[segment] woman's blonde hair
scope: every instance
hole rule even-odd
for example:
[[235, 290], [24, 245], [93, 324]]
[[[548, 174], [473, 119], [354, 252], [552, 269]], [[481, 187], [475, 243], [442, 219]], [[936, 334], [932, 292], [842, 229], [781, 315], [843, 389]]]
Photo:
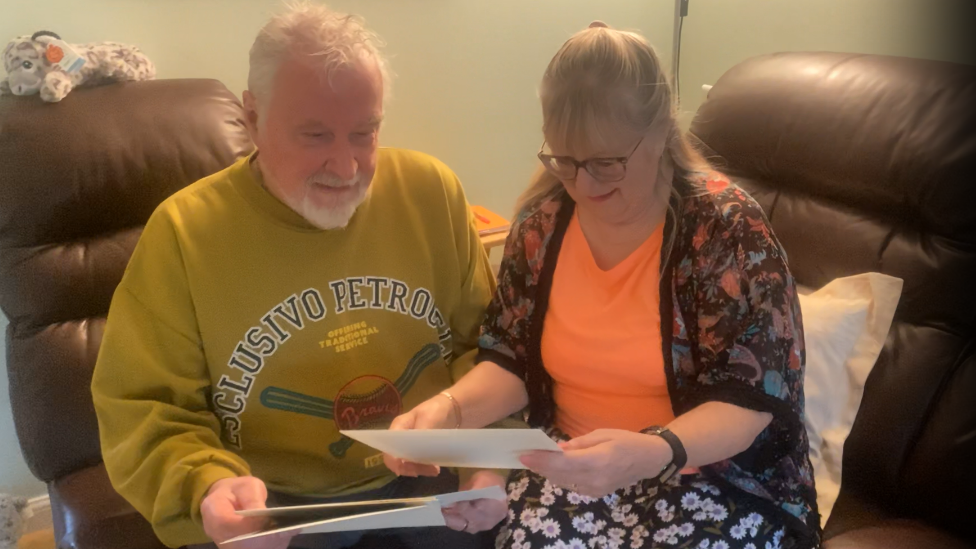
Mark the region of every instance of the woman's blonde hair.
[[[676, 105], [668, 78], [653, 47], [640, 34], [601, 27], [591, 27], [575, 34], [559, 50], [549, 64], [542, 79], [540, 94], [543, 112], [543, 132], [550, 144], [574, 154], [584, 154], [606, 148], [612, 142], [612, 132], [625, 128], [643, 136], [652, 129], [658, 129], [666, 136], [662, 165], [669, 163], [674, 169], [674, 178], [685, 190], [694, 186], [688, 175], [710, 169], [706, 160], [690, 143], [678, 126]], [[562, 184], [557, 178], [541, 167], [517, 202], [517, 212], [523, 212], [557, 190]], [[679, 201], [683, 191], [672, 184], [671, 196]]]

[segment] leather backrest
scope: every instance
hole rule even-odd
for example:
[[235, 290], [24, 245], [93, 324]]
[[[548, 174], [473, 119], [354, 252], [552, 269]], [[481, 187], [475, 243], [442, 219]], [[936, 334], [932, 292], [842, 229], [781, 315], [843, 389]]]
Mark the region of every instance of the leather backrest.
[[[904, 279], [904, 290], [887, 343], [866, 384], [861, 409], [845, 446], [841, 499], [881, 510], [887, 515], [924, 519], [955, 532], [972, 531], [967, 506], [954, 503], [971, 501], [976, 490], [976, 308], [976, 118], [976, 67], [915, 59], [834, 53], [781, 53], [750, 59], [732, 68], [714, 85], [690, 128], [719, 167], [761, 202], [790, 258], [791, 267], [799, 283], [817, 288], [838, 277], [874, 271]], [[846, 529], [844, 512], [835, 507], [830, 523], [838, 522], [834, 532]]]
[[75, 90], [60, 103], [46, 104], [37, 97], [0, 97], [0, 306], [10, 321], [7, 333], [7, 368], [16, 430], [27, 463], [37, 477], [47, 482], [101, 460], [97, 424], [90, 391], [92, 373], [110, 301], [146, 220], [163, 199], [191, 182], [222, 169], [252, 149], [238, 101], [221, 83], [211, 80], [160, 80]]

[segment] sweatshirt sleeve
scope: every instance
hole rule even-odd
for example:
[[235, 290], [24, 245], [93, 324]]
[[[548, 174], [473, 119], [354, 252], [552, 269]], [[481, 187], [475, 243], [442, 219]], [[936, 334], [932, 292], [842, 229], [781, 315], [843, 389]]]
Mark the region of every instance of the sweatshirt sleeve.
[[104, 461], [113, 487], [150, 521], [161, 542], [173, 548], [208, 541], [201, 524], [200, 502], [213, 482], [224, 478], [249, 475], [248, 465], [237, 455], [225, 449], [220, 440], [220, 423], [209, 405], [210, 379], [179, 244], [172, 222], [161, 207], [148, 222], [112, 301], [92, 381], [93, 398], [98, 420]]

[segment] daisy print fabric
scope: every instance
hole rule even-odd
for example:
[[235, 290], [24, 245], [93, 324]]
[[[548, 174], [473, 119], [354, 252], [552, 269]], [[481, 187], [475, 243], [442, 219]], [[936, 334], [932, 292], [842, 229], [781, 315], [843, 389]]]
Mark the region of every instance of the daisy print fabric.
[[510, 509], [507, 519], [496, 540], [496, 549], [616, 549], [631, 548], [730, 549], [792, 549], [800, 546], [787, 536], [787, 527], [759, 512], [723, 491], [700, 475], [676, 475], [663, 485], [652, 486], [650, 482], [641, 482], [602, 498], [592, 498], [552, 484], [531, 471], [523, 470], [512, 474], [508, 487]]

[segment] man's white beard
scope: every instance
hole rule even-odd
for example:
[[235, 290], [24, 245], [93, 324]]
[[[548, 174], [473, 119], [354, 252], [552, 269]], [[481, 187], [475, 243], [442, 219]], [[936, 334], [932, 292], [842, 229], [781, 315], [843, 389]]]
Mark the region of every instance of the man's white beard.
[[[315, 175], [307, 181], [305, 186], [306, 192], [302, 197], [300, 203], [291, 205], [300, 215], [313, 225], [324, 230], [329, 230], [343, 228], [347, 226], [352, 216], [365, 199], [369, 185], [369, 181], [364, 181], [358, 172], [353, 179], [347, 181], [327, 175]], [[309, 196], [313, 184], [319, 184], [334, 187], [354, 187], [353, 193], [343, 197], [341, 201], [336, 204], [325, 206], [316, 205]]]

